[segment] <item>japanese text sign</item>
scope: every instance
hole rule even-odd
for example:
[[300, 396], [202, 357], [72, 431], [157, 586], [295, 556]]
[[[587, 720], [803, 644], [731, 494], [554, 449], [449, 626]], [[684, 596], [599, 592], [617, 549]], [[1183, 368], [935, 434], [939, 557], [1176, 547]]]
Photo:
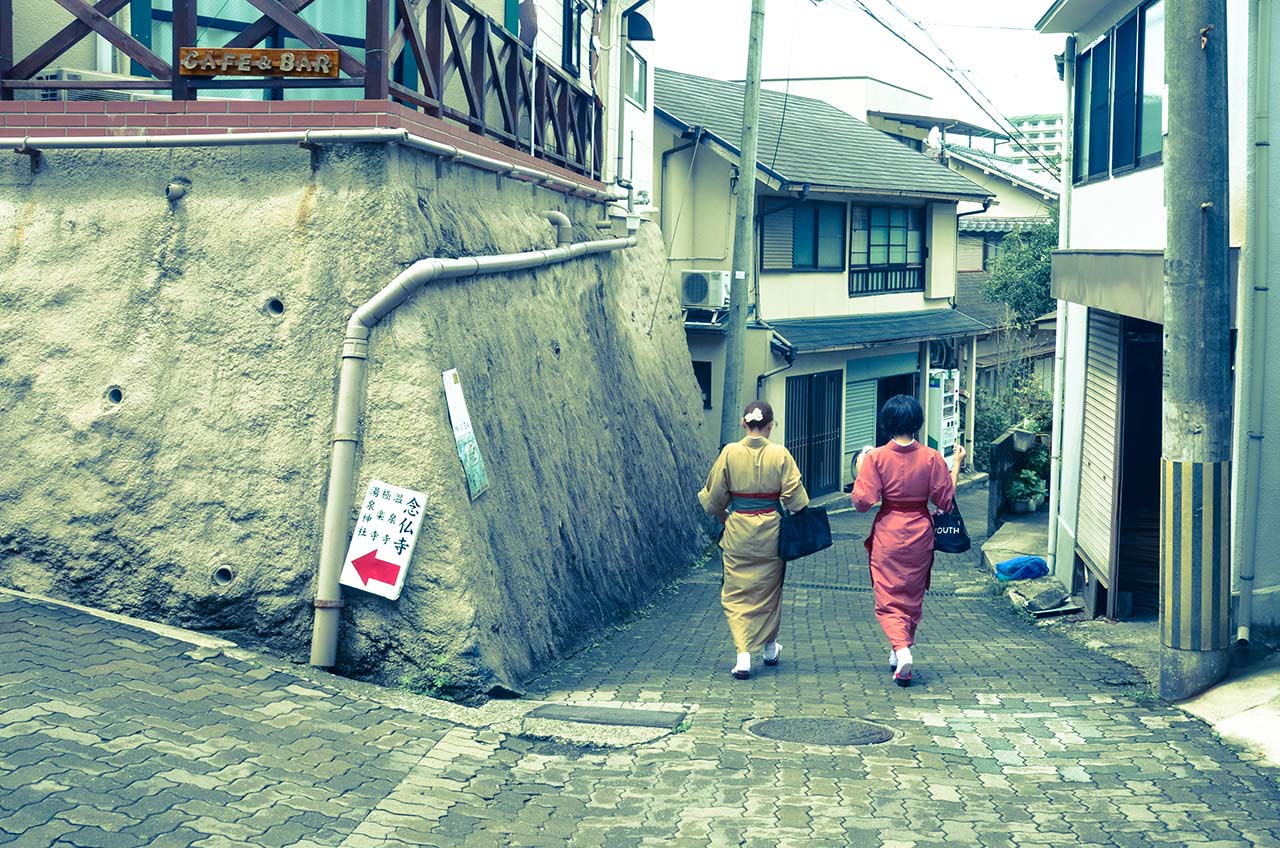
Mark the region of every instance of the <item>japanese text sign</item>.
[[370, 483], [360, 507], [359, 516], [346, 556], [340, 579], [340, 584], [394, 600], [399, 598], [417, 539], [426, 501], [425, 494], [393, 486], [377, 479]]

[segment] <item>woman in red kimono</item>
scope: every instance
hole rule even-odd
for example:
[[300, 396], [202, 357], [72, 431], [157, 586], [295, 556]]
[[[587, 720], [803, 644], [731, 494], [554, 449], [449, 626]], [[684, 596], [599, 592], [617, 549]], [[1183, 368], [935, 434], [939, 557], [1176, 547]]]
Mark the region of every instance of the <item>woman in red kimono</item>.
[[895, 435], [883, 446], [861, 452], [857, 459], [857, 475], [851, 496], [855, 508], [862, 513], [881, 503], [865, 545], [868, 551], [877, 619], [891, 645], [889, 664], [897, 685], [910, 686], [913, 662], [911, 648], [922, 611], [923, 596], [929, 585], [934, 556], [933, 524], [928, 505], [930, 501], [942, 512], [952, 509], [957, 475], [965, 450], [958, 445], [952, 469], [937, 451], [922, 446], [915, 438], [923, 423], [923, 411], [917, 399], [902, 394], [887, 400], [879, 415], [881, 431]]

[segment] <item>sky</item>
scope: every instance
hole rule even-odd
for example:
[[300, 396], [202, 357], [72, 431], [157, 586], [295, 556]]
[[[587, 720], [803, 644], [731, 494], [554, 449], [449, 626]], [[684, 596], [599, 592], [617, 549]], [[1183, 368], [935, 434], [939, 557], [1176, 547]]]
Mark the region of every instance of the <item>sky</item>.
[[[862, 0], [875, 14], [946, 67], [959, 67], [1004, 115], [1062, 111], [1064, 88], [1058, 78], [1053, 55], [1063, 50], [1063, 35], [1039, 35], [1033, 28], [1051, 0]], [[870, 75], [931, 96], [944, 116], [992, 125], [954, 83], [860, 10], [855, 0], [767, 0], [762, 68], [764, 77]], [[652, 53], [656, 66], [719, 79], [743, 79], [745, 72], [751, 0], [658, 0], [654, 23], [656, 40]], [[895, 6], [923, 25], [927, 36], [896, 12]], [[955, 63], [943, 58], [927, 37], [931, 35]]]

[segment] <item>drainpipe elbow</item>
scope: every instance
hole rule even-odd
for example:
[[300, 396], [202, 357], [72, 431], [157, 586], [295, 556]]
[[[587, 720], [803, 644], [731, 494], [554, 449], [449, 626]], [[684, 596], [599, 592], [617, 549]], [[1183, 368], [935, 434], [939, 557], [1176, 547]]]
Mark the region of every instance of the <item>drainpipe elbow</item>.
[[548, 210], [541, 213], [552, 225], [556, 227], [557, 237], [557, 246], [565, 246], [573, 243], [572, 227], [572, 223], [568, 217], [562, 212], [554, 210]]

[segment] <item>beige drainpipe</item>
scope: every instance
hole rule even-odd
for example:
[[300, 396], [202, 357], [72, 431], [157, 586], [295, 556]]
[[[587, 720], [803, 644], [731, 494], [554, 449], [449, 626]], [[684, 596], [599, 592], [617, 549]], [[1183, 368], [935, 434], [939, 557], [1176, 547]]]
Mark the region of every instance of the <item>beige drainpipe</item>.
[[546, 212], [546, 216], [557, 228], [557, 248], [513, 254], [451, 259], [424, 258], [410, 266], [354, 312], [348, 322], [342, 351], [328, 487], [325, 501], [310, 664], [325, 667], [335, 666], [339, 620], [342, 603], [339, 582], [348, 538], [360, 420], [365, 406], [370, 329], [430, 281], [527, 270], [555, 264], [585, 256], [636, 246], [636, 236], [572, 243], [570, 220], [560, 212]]

